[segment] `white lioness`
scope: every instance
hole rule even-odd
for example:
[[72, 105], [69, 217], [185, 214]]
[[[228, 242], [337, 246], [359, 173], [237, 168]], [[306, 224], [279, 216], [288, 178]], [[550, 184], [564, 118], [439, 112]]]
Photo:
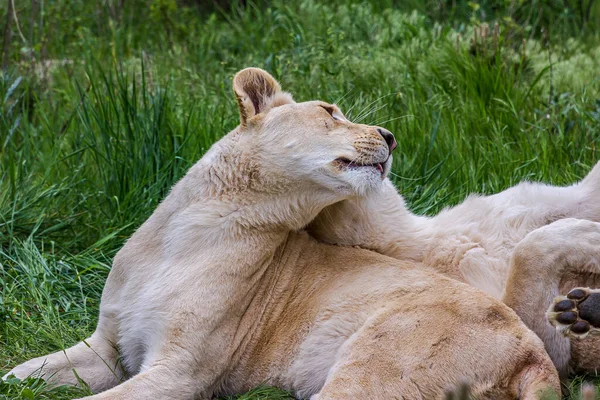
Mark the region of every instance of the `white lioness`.
[[57, 383], [79, 383], [71, 368], [98, 393], [93, 399], [208, 399], [215, 395], [243, 392], [263, 382], [290, 390], [299, 397], [315, 399], [431, 399], [443, 397], [445, 391], [467, 381], [478, 398], [507, 399], [535, 399], [544, 390], [559, 392], [559, 378], [542, 344], [509, 307], [474, 288], [407, 262], [401, 262], [367, 250], [321, 244], [301, 230], [326, 207], [339, 201], [379, 190], [391, 163], [390, 153], [396, 142], [390, 133], [380, 128], [348, 122], [337, 107], [320, 101], [295, 103], [269, 74], [259, 69], [246, 69], [235, 75], [234, 87], [241, 113], [241, 125], [216, 143], [173, 189], [169, 195], [116, 256], [103, 293], [97, 330], [84, 342], [66, 350], [26, 362], [10, 372], [22, 378], [41, 369], [44, 376]]
[[[554, 298], [561, 293], [565, 293], [577, 286], [600, 288], [600, 224], [593, 221], [600, 221], [600, 163], [580, 182], [568, 187], [555, 187], [537, 183], [523, 183], [493, 196], [470, 196], [461, 205], [445, 210], [431, 218], [414, 215], [407, 208], [403, 199], [389, 181], [384, 182], [384, 189], [338, 203], [324, 209], [309, 228], [313, 236], [324, 242], [348, 245], [358, 245], [398, 259], [422, 262], [442, 273], [478, 288], [509, 305], [543, 341], [561, 376], [565, 379], [571, 371], [596, 373], [600, 368], [600, 313], [600, 290], [576, 289], [566, 297]], [[548, 317], [557, 330], [548, 321], [546, 313], [549, 308]], [[584, 340], [571, 340], [564, 335], [575, 338]]]

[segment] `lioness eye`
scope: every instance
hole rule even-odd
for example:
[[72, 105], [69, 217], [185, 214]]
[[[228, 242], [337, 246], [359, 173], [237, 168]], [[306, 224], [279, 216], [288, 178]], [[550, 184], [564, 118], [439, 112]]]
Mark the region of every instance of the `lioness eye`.
[[341, 120], [342, 119], [335, 115], [334, 116], [335, 110], [333, 107], [329, 107], [322, 105], [319, 106], [321, 107], [327, 111], [333, 119], [337, 120]]

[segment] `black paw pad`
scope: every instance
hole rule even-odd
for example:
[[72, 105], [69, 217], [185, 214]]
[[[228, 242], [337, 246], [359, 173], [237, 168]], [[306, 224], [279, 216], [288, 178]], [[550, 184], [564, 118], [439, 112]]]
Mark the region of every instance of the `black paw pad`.
[[587, 321], [579, 320], [570, 327], [571, 331], [574, 333], [578, 334], [582, 334], [587, 333], [590, 329], [590, 325]]
[[579, 309], [580, 318], [589, 322], [593, 326], [600, 329], [600, 293], [591, 293], [589, 297], [580, 303], [578, 307]]
[[575, 302], [571, 300], [563, 300], [559, 302], [554, 306], [554, 311], [557, 312], [562, 312], [572, 310], [575, 308]]
[[586, 291], [582, 289], [577, 288], [572, 290], [567, 294], [567, 298], [574, 300], [582, 300], [586, 298], [587, 297], [587, 293]]
[[567, 296], [557, 298], [555, 303], [549, 308], [549, 317], [552, 324], [558, 327], [561, 332], [568, 337], [570, 332], [573, 336], [584, 338], [589, 334], [595, 334], [600, 332], [600, 290], [596, 290], [584, 288], [575, 288], [569, 292]]
[[559, 323], [563, 324], [568, 325], [572, 324], [577, 321], [578, 317], [577, 313], [572, 311], [568, 311], [560, 314], [556, 317], [556, 319]]

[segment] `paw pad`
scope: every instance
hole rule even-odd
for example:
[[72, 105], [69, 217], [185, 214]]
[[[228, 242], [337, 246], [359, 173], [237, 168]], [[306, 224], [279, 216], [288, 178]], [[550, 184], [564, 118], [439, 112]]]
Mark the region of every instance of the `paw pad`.
[[582, 334], [586, 333], [591, 329], [590, 324], [586, 321], [580, 320], [576, 322], [570, 327], [571, 331], [577, 334]]
[[562, 312], [557, 315], [556, 320], [561, 323], [564, 324], [571, 324], [575, 323], [578, 319], [578, 316], [576, 312], [572, 311], [565, 311], [567, 312]]
[[562, 312], [574, 309], [576, 304], [573, 301], [569, 300], [563, 300], [559, 302], [554, 306], [554, 311], [558, 312]]
[[572, 290], [565, 296], [561, 296], [555, 299], [547, 314], [550, 322], [554, 326], [565, 335], [580, 338], [584, 337], [591, 333], [600, 333], [600, 290], [595, 290], [583, 288], [577, 288]]
[[567, 294], [567, 298], [569, 299], [578, 300], [582, 300], [586, 298], [587, 296], [587, 292], [583, 289], [577, 288], [572, 290]]

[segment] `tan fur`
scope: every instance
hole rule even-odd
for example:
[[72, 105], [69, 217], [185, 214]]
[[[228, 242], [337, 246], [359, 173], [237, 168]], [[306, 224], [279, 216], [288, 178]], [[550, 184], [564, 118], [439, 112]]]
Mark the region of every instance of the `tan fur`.
[[[208, 399], [213, 396], [240, 392], [264, 382], [291, 390], [300, 398], [331, 399], [443, 398], [444, 393], [468, 382], [475, 397], [495, 399], [536, 399], [544, 390], [559, 392], [558, 377], [539, 339], [523, 324], [512, 310], [481, 291], [433, 272], [411, 262], [402, 262], [367, 250], [322, 244], [300, 230], [328, 206], [348, 198], [378, 192], [391, 162], [389, 149], [378, 127], [349, 123], [335, 106], [321, 102], [294, 103], [269, 74], [259, 69], [246, 69], [236, 75], [233, 86], [240, 105], [241, 125], [214, 145], [176, 186], [153, 214], [128, 241], [116, 257], [102, 296], [98, 328], [88, 341], [98, 357], [84, 344], [27, 362], [10, 371], [21, 378], [41, 369], [42, 375], [56, 383], [78, 383], [70, 367], [99, 394], [92, 399]], [[382, 163], [383, 172], [377, 167], [356, 164]], [[115, 368], [117, 357], [122, 359], [122, 368]]]
[[594, 372], [600, 368], [600, 338], [591, 336], [582, 341], [572, 342], [553, 327], [547, 320], [546, 311], [558, 294], [564, 294], [576, 286], [600, 287], [600, 198], [600, 165], [597, 165], [583, 181], [568, 187], [556, 187], [526, 182], [490, 197], [470, 196], [461, 204], [430, 218], [414, 215], [406, 207], [402, 198], [390, 182], [386, 182], [383, 190], [335, 204], [325, 209], [308, 228], [320, 241], [348, 245], [358, 245], [401, 260], [411, 260], [421, 262], [448, 276], [474, 286], [499, 299], [516, 311], [521, 318], [543, 341], [548, 352], [562, 376], [566, 378], [571, 370]]

